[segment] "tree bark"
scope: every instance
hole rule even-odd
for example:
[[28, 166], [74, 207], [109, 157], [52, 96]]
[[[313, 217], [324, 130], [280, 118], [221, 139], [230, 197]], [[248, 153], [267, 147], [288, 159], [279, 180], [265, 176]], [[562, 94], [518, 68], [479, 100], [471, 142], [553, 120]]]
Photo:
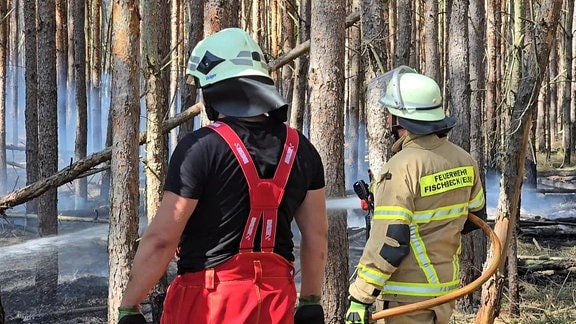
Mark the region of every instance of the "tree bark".
[[[37, 4], [38, 12], [38, 45], [38, 66], [42, 69], [38, 76], [38, 119], [42, 121], [42, 127], [38, 128], [39, 145], [38, 150], [39, 161], [41, 166], [39, 174], [39, 179], [45, 179], [56, 172], [58, 167], [58, 139], [57, 116], [56, 50], [55, 37], [56, 28], [55, 17], [55, 0], [38, 0]], [[36, 262], [36, 275], [35, 280], [38, 295], [48, 300], [58, 286], [58, 250], [47, 246], [44, 253]], [[43, 237], [58, 234], [57, 210], [57, 192], [55, 188], [46, 191], [38, 200], [38, 234]]]
[[[311, 142], [316, 146], [324, 164], [327, 197], [345, 197], [343, 158], [344, 148], [343, 128], [344, 118], [342, 108], [344, 104], [345, 19], [345, 1], [312, 1], [311, 12], [311, 41], [309, 79], [311, 112], [310, 131]], [[329, 211], [328, 247], [329, 251], [322, 292], [326, 323], [343, 323], [347, 305], [348, 271], [348, 247], [346, 210]]]
[[[189, 7], [190, 25], [188, 28], [188, 40], [186, 50], [186, 64], [192, 50], [195, 46], [203, 37], [203, 32], [204, 4], [204, 0], [193, 0], [187, 2]], [[197, 100], [195, 87], [185, 82], [182, 86], [182, 101], [181, 110], [186, 109], [194, 104]], [[194, 120], [190, 120], [190, 121], [183, 123], [179, 129], [178, 137], [181, 138], [187, 133], [194, 129]]]
[[[346, 78], [348, 91], [347, 102], [347, 134], [345, 138], [347, 144], [346, 169], [346, 188], [352, 188], [353, 183], [359, 179], [358, 174], [358, 168], [364, 164], [364, 158], [359, 156], [359, 142], [363, 140], [364, 136], [359, 136], [360, 101], [361, 97], [363, 75], [361, 65], [361, 32], [358, 27], [348, 28], [348, 38], [347, 59], [348, 65]], [[352, 11], [357, 11], [360, 7], [360, 0], [352, 0], [350, 6]]]
[[366, 66], [364, 78], [368, 84], [365, 101], [366, 119], [367, 123], [366, 126], [368, 142], [368, 155], [369, 167], [375, 178], [379, 176], [381, 171], [391, 154], [389, 149], [393, 143], [393, 139], [386, 123], [387, 114], [386, 110], [382, 108], [378, 101], [382, 93], [387, 90], [381, 89], [379, 84], [373, 84], [369, 82], [377, 75], [385, 72], [387, 68], [386, 63], [386, 23], [384, 20], [384, 13], [386, 9], [387, 3], [362, 0], [361, 5], [362, 18], [361, 23], [362, 52], [365, 53], [362, 62]]
[[67, 143], [67, 136], [66, 132], [67, 126], [67, 107], [68, 67], [68, 49], [69, 51], [68, 42], [68, 1], [64, 0], [56, 0], [56, 61], [58, 92], [58, 123], [59, 127], [58, 136], [58, 141], [61, 146], [66, 147]]
[[[36, 0], [24, 0], [24, 6], [25, 58], [26, 65], [25, 74], [25, 95], [26, 145], [25, 149], [26, 161], [26, 184], [27, 186], [39, 180], [38, 143], [38, 107], [37, 84], [37, 42], [36, 35], [37, 31], [36, 24]], [[37, 200], [31, 200], [26, 205], [26, 211], [32, 213], [37, 213]]]
[[439, 55], [438, 17], [438, 1], [425, 1], [425, 17], [424, 21], [425, 27], [425, 31], [424, 38], [425, 36], [424, 60], [425, 65], [424, 74], [441, 83], [440, 54]]
[[[6, 46], [2, 46], [0, 49], [0, 195], [7, 192], [7, 167], [6, 144], [6, 105], [4, 104], [6, 100], [6, 96], [7, 64], [7, 53]], [[8, 37], [6, 21], [6, 20], [0, 22], [0, 44], [6, 44]], [[0, 1], [0, 16], [6, 17], [7, 11], [6, 1]], [[15, 146], [18, 143], [14, 143]]]
[[396, 31], [397, 35], [396, 44], [394, 55], [393, 66], [396, 67], [402, 65], [410, 65], [410, 50], [412, 43], [411, 35], [413, 22], [412, 18], [413, 2], [412, 0], [397, 0], [397, 26]]
[[[501, 192], [497, 210], [495, 231], [503, 246], [503, 251], [508, 251], [511, 237], [511, 231], [516, 227], [516, 217], [519, 206], [520, 193], [522, 182], [525, 156], [530, 123], [536, 104], [535, 100], [545, 71], [549, 53], [554, 41], [562, 0], [549, 0], [541, 2], [541, 9], [534, 18], [526, 22], [525, 51], [523, 57], [523, 77], [520, 82], [509, 128], [510, 134], [507, 140], [508, 144], [504, 157], [504, 165], [501, 183]], [[482, 294], [482, 304], [477, 314], [475, 323], [493, 323], [500, 308], [500, 302], [505, 270], [506, 258], [502, 259], [497, 273], [484, 284]], [[493, 256], [489, 255], [487, 264]]]
[[121, 2], [114, 2], [112, 6], [113, 31], [112, 36], [112, 92], [111, 96], [113, 140], [111, 163], [112, 186], [111, 205], [111, 213], [108, 240], [109, 265], [108, 294], [108, 321], [115, 324], [118, 320], [118, 309], [120, 305], [121, 297], [129, 278], [130, 269], [137, 247], [139, 216], [139, 158], [138, 132], [140, 115], [139, 68], [140, 58], [140, 27], [139, 6], [137, 0], [130, 0]]
[[103, 149], [103, 127], [101, 97], [101, 91], [102, 81], [101, 74], [103, 73], [102, 68], [102, 57], [101, 46], [102, 42], [101, 31], [102, 26], [101, 22], [102, 12], [102, 0], [91, 0], [90, 16], [91, 20], [90, 29], [91, 30], [90, 47], [91, 52], [90, 57], [90, 105], [92, 113], [92, 141], [93, 139], [92, 149], [96, 151]]
[[[307, 99], [307, 81], [309, 61], [309, 57], [305, 55], [301, 55], [296, 61], [295, 68], [293, 97], [291, 101], [290, 112], [290, 125], [295, 128], [301, 131], [304, 131], [304, 118], [308, 106], [306, 105]], [[299, 17], [298, 40], [300, 43], [309, 42], [310, 36], [310, 20], [311, 0], [300, 0]], [[285, 52], [289, 53], [290, 51]]]
[[[143, 5], [143, 21], [142, 25], [143, 51], [143, 64], [146, 89], [146, 127], [147, 131], [146, 150], [146, 159], [144, 165], [146, 177], [146, 214], [149, 225], [155, 216], [162, 197], [164, 180], [166, 175], [168, 158], [168, 142], [167, 137], [162, 131], [162, 124], [170, 106], [168, 89], [169, 75], [164, 68], [165, 60], [169, 52], [169, 45], [165, 36], [169, 31], [162, 22], [170, 19], [168, 12], [169, 8], [166, 2], [154, 0], [144, 0]], [[152, 306], [152, 313], [153, 323], [160, 323], [165, 295], [168, 285], [167, 276], [163, 275], [148, 296]], [[171, 80], [176, 84], [178, 80]]]
[[[85, 0], [72, 0], [70, 3], [70, 10], [73, 15], [74, 25], [74, 46], [75, 58], [74, 66], [76, 78], [75, 79], [76, 119], [76, 129], [75, 148], [74, 152], [75, 160], [80, 160], [85, 158], [87, 154], [88, 120], [88, 111], [86, 81], [86, 50], [85, 27]], [[87, 178], [80, 178], [75, 181], [75, 191], [76, 207], [82, 207], [86, 202], [88, 197], [87, 186]]]

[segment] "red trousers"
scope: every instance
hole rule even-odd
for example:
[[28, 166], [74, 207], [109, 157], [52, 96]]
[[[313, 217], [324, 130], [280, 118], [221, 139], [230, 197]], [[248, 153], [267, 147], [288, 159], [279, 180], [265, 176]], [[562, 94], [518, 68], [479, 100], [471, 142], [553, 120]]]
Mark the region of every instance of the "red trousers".
[[294, 324], [294, 310], [296, 299], [296, 291], [294, 281], [294, 266], [282, 257], [273, 253], [244, 253], [239, 254], [222, 264], [210, 269], [194, 273], [189, 273], [177, 276], [169, 286], [164, 304], [163, 313], [161, 320], [161, 324], [235, 324]]

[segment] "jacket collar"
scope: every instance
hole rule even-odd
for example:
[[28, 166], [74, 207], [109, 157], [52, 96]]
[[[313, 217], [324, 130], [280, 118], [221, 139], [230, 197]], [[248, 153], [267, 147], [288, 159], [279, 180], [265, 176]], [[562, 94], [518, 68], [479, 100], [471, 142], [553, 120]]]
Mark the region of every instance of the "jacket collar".
[[448, 141], [447, 137], [439, 137], [434, 134], [424, 135], [420, 135], [408, 133], [402, 137], [393, 144], [392, 149], [393, 154], [395, 154], [407, 147], [420, 148], [418, 149], [430, 150], [435, 148], [439, 146]]

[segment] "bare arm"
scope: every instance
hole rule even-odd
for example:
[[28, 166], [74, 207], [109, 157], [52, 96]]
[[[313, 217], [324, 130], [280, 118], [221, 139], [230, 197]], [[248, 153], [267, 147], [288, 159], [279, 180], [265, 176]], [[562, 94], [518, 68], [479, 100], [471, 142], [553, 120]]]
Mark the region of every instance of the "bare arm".
[[128, 306], [137, 305], [141, 303], [166, 270], [169, 263], [174, 256], [180, 238], [186, 224], [190, 216], [196, 207], [197, 200], [185, 198], [169, 191], [165, 191], [162, 201], [155, 217], [149, 225], [138, 247], [132, 267], [131, 275], [121, 302], [121, 306]]
[[327, 239], [328, 224], [327, 217], [326, 208], [325, 189], [321, 189], [308, 191], [306, 197], [296, 213], [295, 220], [301, 233], [300, 257], [301, 271], [301, 283], [300, 296], [320, 296], [326, 263], [328, 246]]

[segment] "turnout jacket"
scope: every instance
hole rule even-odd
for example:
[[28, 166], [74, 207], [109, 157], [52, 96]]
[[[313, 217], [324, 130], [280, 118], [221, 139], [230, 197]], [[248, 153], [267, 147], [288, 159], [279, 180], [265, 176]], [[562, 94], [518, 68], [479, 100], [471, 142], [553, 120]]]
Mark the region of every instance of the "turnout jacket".
[[484, 207], [485, 199], [478, 166], [470, 154], [444, 137], [408, 134], [397, 141], [392, 148], [395, 153], [385, 166], [381, 174], [376, 175], [374, 192], [375, 208], [371, 232], [358, 265], [357, 277], [350, 287], [350, 296], [361, 302], [371, 304], [380, 293], [385, 301], [413, 302], [443, 295], [460, 288], [460, 272], [461, 232], [467, 219], [468, 213], [480, 210]]

